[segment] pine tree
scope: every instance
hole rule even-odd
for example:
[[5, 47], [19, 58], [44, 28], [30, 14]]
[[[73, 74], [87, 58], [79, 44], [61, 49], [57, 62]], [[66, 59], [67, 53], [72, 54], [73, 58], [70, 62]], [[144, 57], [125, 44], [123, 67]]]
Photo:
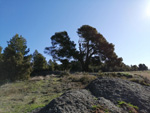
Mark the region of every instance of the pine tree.
[[33, 70], [35, 71], [39, 71], [47, 69], [47, 62], [45, 57], [40, 53], [36, 50], [35, 51], [33, 54]]
[[1, 78], [6, 79], [7, 79], [11, 81], [22, 80], [24, 80], [29, 79], [31, 71], [31, 62], [30, 64], [31, 59], [31, 55], [27, 55], [29, 51], [29, 49], [27, 49], [26, 43], [27, 43], [25, 39], [26, 38], [22, 38], [24, 37], [18, 35], [17, 33], [13, 38], [9, 40], [11, 41], [6, 42], [8, 43], [8, 46], [4, 49], [3, 58], [2, 66], [2, 70], [0, 75], [4, 77]]
[[[67, 32], [65, 31], [56, 33], [51, 37], [52, 45], [51, 47], [46, 47], [45, 49], [46, 53], [50, 54], [53, 58], [54, 59], [60, 61], [64, 66], [62, 67], [66, 68], [70, 68], [70, 61], [75, 60], [80, 62], [81, 66], [83, 71], [89, 71], [89, 66], [96, 66], [91, 63], [96, 62], [97, 62], [97, 65], [102, 65], [102, 63], [104, 63], [110, 68], [112, 68], [112, 70], [116, 70], [119, 69], [120, 66], [122, 66], [122, 58], [118, 58], [118, 57], [114, 51], [114, 46], [113, 44], [108, 42], [103, 35], [99, 33], [96, 29], [88, 25], [84, 25], [80, 27], [77, 32], [79, 36], [79, 38], [78, 45], [79, 49], [77, 49], [75, 48], [76, 44], [72, 41], [70, 39]], [[115, 65], [115, 69], [114, 67]]]

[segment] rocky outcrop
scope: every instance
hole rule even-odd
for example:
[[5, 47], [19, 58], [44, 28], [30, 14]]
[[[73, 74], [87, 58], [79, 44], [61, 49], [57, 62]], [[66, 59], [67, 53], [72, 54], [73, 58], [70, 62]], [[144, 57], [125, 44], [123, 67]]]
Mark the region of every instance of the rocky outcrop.
[[101, 107], [102, 110], [106, 110], [110, 109], [110, 111], [112, 111], [116, 113], [121, 113], [123, 112], [122, 109], [119, 108], [114, 105], [113, 103], [106, 99], [102, 97], [98, 98], [96, 98], [92, 95], [91, 94], [88, 90], [79, 90], [75, 91], [69, 91], [65, 93], [61, 96], [59, 98], [55, 99], [52, 101], [46, 106], [37, 112], [35, 113], [90, 113], [95, 110], [99, 108], [97, 107]]
[[125, 108], [118, 107], [118, 101], [124, 101], [128, 103], [130, 103], [139, 107], [139, 110], [137, 110], [133, 109], [134, 113], [150, 113], [150, 87], [146, 86], [143, 86], [139, 84], [125, 80], [114, 78], [98, 78], [90, 83], [87, 87], [88, 88], [80, 90], [72, 91], [68, 91], [61, 96], [51, 101], [48, 105], [41, 109], [33, 112], [31, 113], [93, 113], [91, 112], [103, 113], [107, 111], [110, 113], [128, 113], [127, 109], [124, 107]]
[[116, 104], [119, 102], [117, 101], [124, 101], [128, 103], [130, 103], [139, 107], [140, 111], [145, 113], [150, 113], [150, 87], [146, 86], [143, 86], [139, 84], [125, 80], [120, 79], [116, 78], [100, 78], [91, 82], [87, 88], [88, 89], [89, 89], [94, 96], [99, 97], [103, 97], [111, 101]]

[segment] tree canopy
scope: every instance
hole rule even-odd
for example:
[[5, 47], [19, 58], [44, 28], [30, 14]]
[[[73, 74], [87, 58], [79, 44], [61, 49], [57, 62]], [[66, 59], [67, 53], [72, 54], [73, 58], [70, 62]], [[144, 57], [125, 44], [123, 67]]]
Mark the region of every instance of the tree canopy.
[[148, 67], [144, 64], [139, 64], [139, 70], [144, 71], [144, 70], [148, 70]]
[[114, 51], [114, 46], [113, 44], [108, 42], [103, 36], [102, 34], [98, 33], [98, 31], [94, 28], [88, 25], [84, 25], [80, 27], [77, 32], [80, 38], [79, 41], [79, 58], [78, 58], [81, 63], [83, 68], [86, 68], [83, 70], [87, 71], [89, 70], [88, 67], [91, 62], [92, 61], [97, 60], [95, 61], [99, 62], [99, 65], [103, 63], [104, 62], [108, 65], [110, 66], [110, 63], [113, 63], [113, 65], [120, 65], [122, 62], [122, 58], [118, 58], [118, 57]]
[[8, 47], [3, 51], [6, 51], [5, 54], [7, 51], [7, 50], [11, 49], [9, 50], [12, 51], [15, 53], [21, 53], [23, 55], [29, 54], [27, 53], [31, 50], [28, 48], [27, 49], [27, 44], [26, 46], [27, 42], [26, 39], [21, 36], [20, 37], [17, 33], [12, 39], [9, 39], [11, 40], [6, 43], [8, 43]]
[[82, 70], [85, 71], [89, 71], [89, 66], [92, 62], [96, 61], [98, 65], [101, 65], [103, 63], [108, 66], [112, 68], [115, 66], [121, 66], [122, 64], [122, 58], [118, 58], [118, 57], [114, 51], [114, 46], [113, 44], [108, 42], [103, 36], [102, 34], [98, 33], [98, 31], [94, 28], [88, 25], [84, 25], [80, 27], [77, 32], [79, 37], [78, 45], [79, 49], [75, 48], [76, 44], [72, 41], [70, 39], [66, 31], [62, 32], [54, 33], [56, 34], [52, 36], [51, 39], [52, 46], [50, 47], [46, 47], [45, 49], [47, 54], [48, 52], [53, 58], [58, 60], [62, 62], [62, 63], [65, 62], [65, 64], [69, 64], [69, 60], [72, 58], [75, 60], [79, 61], [82, 67]]
[[74, 72], [77, 71], [87, 71], [85, 72], [91, 71], [95, 72], [102, 71], [134, 71], [141, 70], [139, 71], [148, 70], [148, 68], [145, 64], [133, 65], [129, 66], [123, 63], [123, 59], [120, 57], [118, 57], [114, 50], [115, 50], [114, 46], [113, 44], [108, 42], [105, 37], [96, 30], [97, 29], [88, 25], [83, 25], [77, 30], [78, 38], [78, 42], [76, 45], [75, 42], [71, 40], [66, 31], [61, 32], [57, 32], [50, 38], [52, 43], [50, 47], [45, 47], [45, 52], [53, 57], [53, 59], [49, 59], [48, 64], [45, 57], [40, 53], [39, 53], [36, 49], [32, 56], [28, 54], [30, 50], [27, 46], [27, 42], [25, 38], [17, 34], [14, 36], [7, 42], [8, 46], [3, 50], [1, 46], [0, 47], [0, 80], [6, 80], [10, 81], [23, 80], [29, 79], [30, 75], [31, 74], [35, 75], [41, 72], [49, 70], [50, 71], [56, 71], [69, 70]]
[[70, 39], [66, 31], [62, 32], [60, 32], [54, 33], [56, 34], [51, 37], [51, 42], [52, 46], [50, 47], [46, 47], [45, 50], [46, 53], [51, 54], [54, 59], [57, 60], [61, 61], [62, 60], [72, 58], [70, 57], [74, 56], [74, 53], [76, 49], [75, 47], [75, 43], [72, 41], [70, 41]]
[[51, 42], [52, 46], [50, 47], [46, 47], [45, 49], [45, 53], [46, 53], [50, 54], [53, 58], [54, 60], [59, 61], [63, 64], [64, 64], [64, 69], [65, 69], [69, 68], [67, 67], [69, 64], [69, 60], [73, 58], [74, 56], [75, 58], [76, 52], [76, 47], [75, 49], [76, 44], [72, 41], [70, 39], [66, 31], [62, 32], [58, 32], [54, 34], [51, 38]]

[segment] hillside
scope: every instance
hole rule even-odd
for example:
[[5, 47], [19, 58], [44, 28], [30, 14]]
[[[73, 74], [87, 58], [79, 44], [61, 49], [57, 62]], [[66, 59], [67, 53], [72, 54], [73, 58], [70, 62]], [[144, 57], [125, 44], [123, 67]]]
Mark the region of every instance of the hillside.
[[[5, 84], [0, 87], [0, 112], [3, 113], [27, 113], [33, 111], [34, 109], [36, 113], [41, 108], [42, 108], [50, 103], [50, 105], [59, 105], [59, 98], [67, 98], [66, 95], [75, 95], [75, 96], [77, 100], [75, 100], [79, 105], [85, 102], [83, 101], [82, 100], [82, 96], [80, 95], [84, 95], [83, 98], [86, 98], [86, 95], [88, 95], [88, 99], [93, 98], [94, 98], [95, 102], [95, 104], [89, 104], [88, 107], [90, 105], [91, 112], [96, 112], [96, 111], [98, 107], [98, 110], [104, 110], [103, 108], [99, 109], [101, 102], [108, 103], [109, 103], [110, 106], [105, 106], [105, 110], [111, 112], [110, 105], [111, 106], [115, 109], [119, 110], [117, 106], [116, 108], [117, 103], [118, 105], [120, 104], [113, 101], [114, 97], [112, 95], [112, 99], [104, 97], [98, 97], [91, 91], [89, 82], [90, 83], [92, 81], [91, 85], [93, 83], [97, 83], [93, 80], [98, 77], [102, 78], [104, 77], [107, 81], [111, 78], [117, 79], [117, 81], [127, 80], [128, 81], [133, 81], [128, 83], [127, 83], [126, 87], [132, 85], [129, 83], [134, 83], [140, 85], [139, 88], [140, 86], [143, 90], [143, 87], [147, 87], [149, 88], [150, 83], [148, 79], [143, 77], [144, 76], [148, 77], [149, 71], [145, 72], [138, 72], [114, 73], [90, 73], [92, 74], [84, 73], [76, 73], [72, 74], [66, 73], [62, 73], [59, 75], [48, 75], [44, 77], [42, 76], [34, 77], [29, 80], [29, 81], [10, 83]], [[125, 105], [128, 105], [129, 101], [125, 101], [120, 100], [120, 102], [125, 103]], [[108, 91], [114, 87], [109, 84]], [[140, 106], [133, 103], [132, 103], [134, 107], [135, 106], [139, 107]], [[92, 95], [91, 93], [86, 91], [85, 88], [92, 92]], [[134, 111], [138, 112], [139, 111], [135, 107]], [[75, 104], [73, 100], [72, 102], [74, 106], [75, 108]], [[52, 100], [56, 98], [59, 97], [58, 99], [54, 100]], [[108, 102], [111, 100], [113, 102]], [[79, 102], [78, 99], [78, 95], [79, 97]], [[99, 100], [103, 100], [104, 101], [99, 101]], [[143, 75], [143, 76], [139, 76], [139, 75]], [[80, 106], [84, 107], [83, 105]], [[146, 91], [149, 92], [149, 90]], [[117, 89], [117, 84], [116, 87]]]

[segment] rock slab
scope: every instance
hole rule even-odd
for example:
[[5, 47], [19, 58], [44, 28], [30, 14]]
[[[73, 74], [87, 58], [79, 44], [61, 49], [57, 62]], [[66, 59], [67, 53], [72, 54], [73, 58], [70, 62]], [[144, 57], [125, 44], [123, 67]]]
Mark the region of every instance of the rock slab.
[[103, 106], [105, 108], [110, 109], [115, 113], [125, 113], [127, 112], [123, 112], [123, 110], [118, 107], [115, 106], [112, 102], [108, 100], [103, 98], [103, 97], [98, 98], [94, 98], [96, 97], [92, 95], [91, 94], [88, 90], [82, 89], [84, 90], [70, 91], [69, 91], [65, 93], [61, 96], [53, 100], [46, 106], [38, 111], [34, 112], [31, 113], [91, 113], [93, 111], [92, 106], [97, 105], [95, 106], [99, 105]]
[[103, 97], [107, 99], [116, 104], [119, 102], [117, 101], [124, 101], [128, 103], [130, 103], [139, 107], [140, 111], [146, 113], [150, 113], [150, 88], [149, 86], [145, 86], [129, 81], [117, 78], [100, 78], [93, 81], [88, 85], [87, 89], [89, 89], [94, 96], [99, 97]]

